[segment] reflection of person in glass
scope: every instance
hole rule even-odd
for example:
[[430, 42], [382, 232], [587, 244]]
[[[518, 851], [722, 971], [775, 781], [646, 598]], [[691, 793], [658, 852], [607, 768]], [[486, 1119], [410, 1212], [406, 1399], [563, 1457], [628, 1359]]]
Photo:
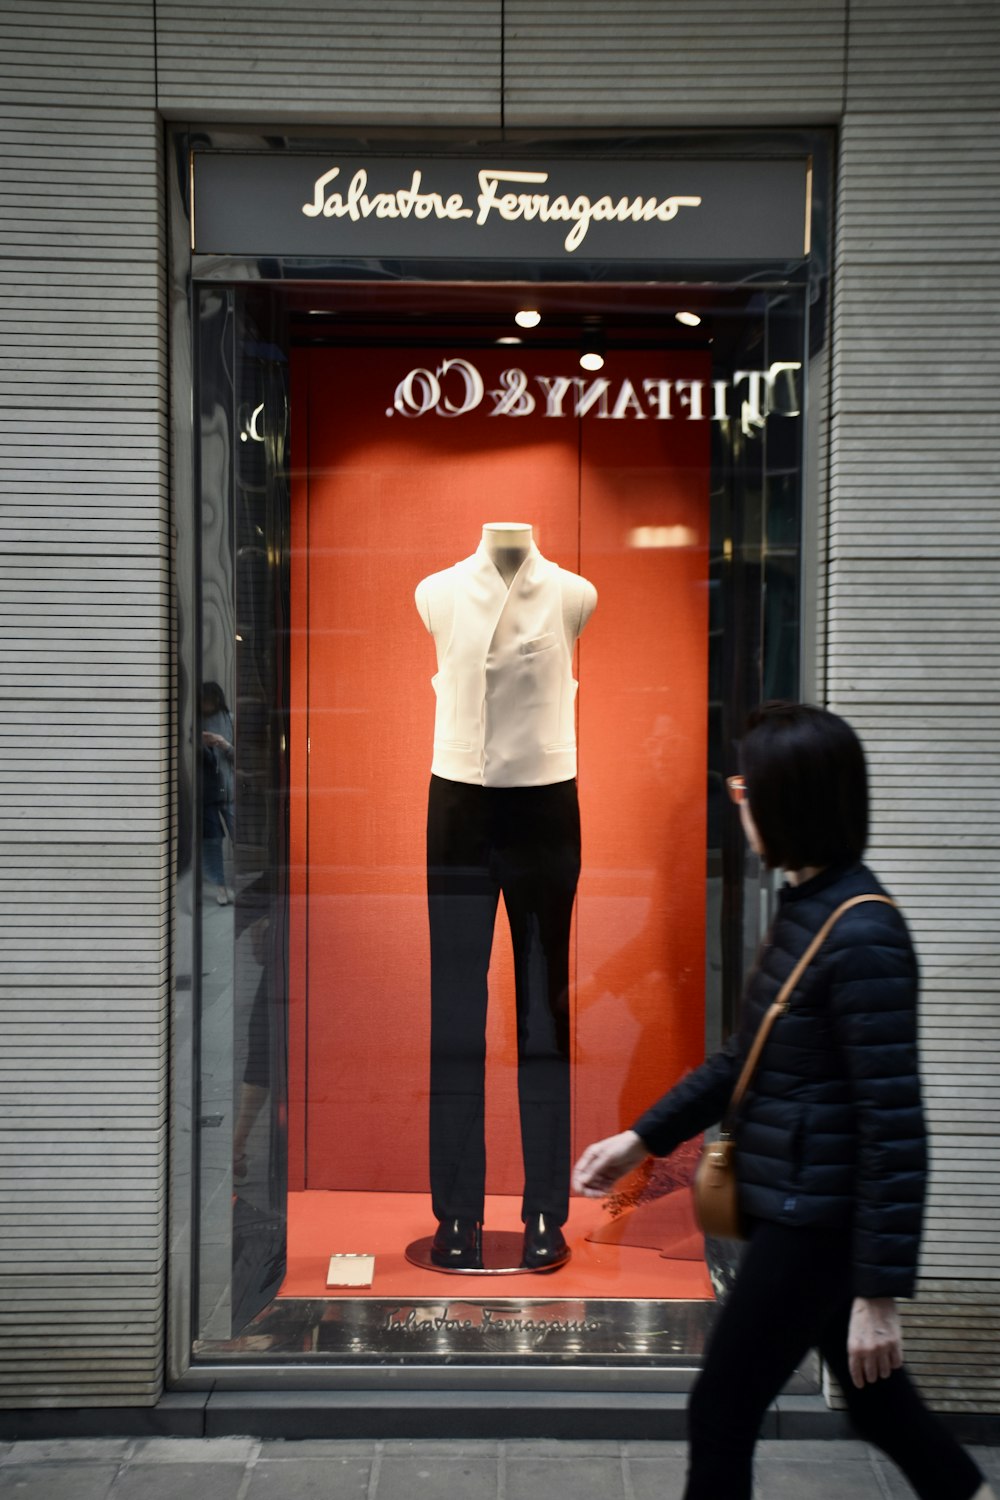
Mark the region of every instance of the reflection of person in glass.
[[480, 1267], [485, 1186], [484, 1093], [487, 976], [499, 895], [503, 894], [514, 952], [517, 1020], [519, 1106], [525, 1179], [522, 1203], [525, 1266], [536, 1270], [560, 1264], [569, 1255], [562, 1231], [568, 1212], [570, 1137], [568, 962], [570, 923], [580, 866], [580, 834], [576, 782], [574, 643], [597, 604], [594, 586], [543, 558], [524, 523], [490, 523], [474, 555], [420, 582], [415, 593], [418, 610], [436, 645], [438, 668], [434, 683], [437, 701], [427, 838], [431, 966], [431, 1061], [430, 1154], [433, 1209], [439, 1224], [430, 1253], [436, 1265], [460, 1269]]
[[224, 833], [228, 832], [231, 840], [234, 835], [233, 775], [234, 739], [233, 721], [220, 685], [212, 680], [202, 683], [201, 708], [203, 771], [202, 783], [203, 839], [203, 864], [205, 880], [216, 887], [218, 904], [227, 905], [229, 898], [225, 877], [223, 850]]
[[[993, 1494], [968, 1455], [923, 1403], [904, 1370], [896, 1297], [914, 1294], [927, 1164], [917, 1053], [917, 965], [906, 924], [894, 906], [868, 901], [845, 912], [804, 974], [770, 1033], [736, 1121], [736, 1171], [749, 1244], [714, 1329], [689, 1409], [689, 1468], [684, 1500], [751, 1500], [753, 1451], [765, 1412], [811, 1347], [817, 1347], [842, 1388], [850, 1415], [861, 1436], [889, 1453], [924, 1500], [985, 1500]], [[721, 1120], [762, 1017], [825, 920], [852, 896], [885, 894], [861, 858], [868, 837], [867, 782], [863, 750], [852, 728], [832, 713], [802, 705], [775, 702], [753, 715], [740, 751], [743, 775], [729, 779], [748, 841], [769, 866], [788, 872], [778, 911], [745, 998], [740, 1026], [723, 1049], [672, 1088], [628, 1130], [590, 1146], [575, 1167], [574, 1187], [598, 1198], [649, 1153], [662, 1155]]]
[[250, 946], [249, 962], [243, 960], [247, 969], [259, 968], [259, 974], [247, 1023], [246, 1052], [233, 1131], [232, 1148], [234, 1178], [241, 1181], [248, 1176], [247, 1146], [252, 1129], [266, 1101], [271, 1081], [270, 1025], [268, 1012], [269, 974], [270, 915], [266, 907], [262, 915], [256, 915], [261, 880], [242, 893], [237, 912], [237, 939], [242, 934], [243, 924], [252, 916], [248, 931]]

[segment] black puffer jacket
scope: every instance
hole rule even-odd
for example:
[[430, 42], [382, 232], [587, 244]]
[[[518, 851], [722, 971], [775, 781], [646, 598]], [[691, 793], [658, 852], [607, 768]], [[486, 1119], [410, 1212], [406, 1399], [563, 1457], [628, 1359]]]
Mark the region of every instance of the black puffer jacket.
[[[917, 1055], [917, 963], [907, 928], [898, 909], [872, 902], [854, 908], [841, 917], [790, 999], [789, 1012], [776, 1021], [740, 1110], [736, 1130], [741, 1206], [748, 1216], [790, 1225], [853, 1227], [853, 1293], [862, 1297], [913, 1295], [922, 1218], [927, 1161]], [[722, 1049], [671, 1090], [633, 1126], [653, 1154], [662, 1155], [722, 1118], [744, 1059], [765, 1012], [826, 917], [849, 896], [884, 893], [870, 869], [856, 864], [828, 869], [798, 887], [787, 886], [780, 892], [780, 907], [747, 990], [738, 1031]]]

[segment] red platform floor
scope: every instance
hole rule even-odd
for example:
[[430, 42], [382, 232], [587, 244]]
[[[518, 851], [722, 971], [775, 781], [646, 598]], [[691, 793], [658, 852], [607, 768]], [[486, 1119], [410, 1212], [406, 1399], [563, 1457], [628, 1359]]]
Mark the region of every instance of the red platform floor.
[[[320, 1191], [290, 1192], [288, 1199], [288, 1272], [279, 1297], [439, 1298], [449, 1296], [525, 1299], [551, 1298], [712, 1300], [713, 1293], [686, 1190], [612, 1222], [597, 1201], [574, 1197], [565, 1231], [573, 1259], [556, 1272], [493, 1277], [449, 1276], [419, 1268], [405, 1260], [406, 1245], [433, 1232], [435, 1225], [427, 1195]], [[375, 1255], [374, 1281], [370, 1288], [327, 1289], [326, 1280], [329, 1257], [337, 1252]], [[487, 1199], [486, 1228], [521, 1232], [519, 1198], [494, 1196]], [[608, 1243], [607, 1238], [639, 1240], [640, 1244]], [[597, 1231], [605, 1242], [587, 1238]]]

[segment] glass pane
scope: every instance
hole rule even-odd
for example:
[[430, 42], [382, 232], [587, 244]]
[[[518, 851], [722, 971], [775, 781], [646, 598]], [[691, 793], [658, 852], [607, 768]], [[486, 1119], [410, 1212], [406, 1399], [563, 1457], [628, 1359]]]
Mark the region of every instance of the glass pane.
[[[722, 1265], [695, 1227], [688, 1189], [697, 1142], [636, 1174], [604, 1205], [569, 1194], [570, 1163], [591, 1140], [623, 1128], [726, 1033], [759, 926], [761, 879], [723, 791], [746, 710], [763, 695], [796, 692], [803, 322], [800, 291], [707, 291], [699, 330], [679, 334], [670, 289], [563, 288], [531, 343], [510, 343], [510, 289], [434, 287], [433, 296], [331, 287], [201, 291], [199, 330], [203, 563], [203, 722], [203, 802], [200, 1283], [196, 1352], [200, 1357], [634, 1361], [688, 1360], [700, 1351]], [[603, 357], [600, 369], [581, 370], [582, 348]]]
[[251, 311], [229, 292], [201, 293], [200, 439], [202, 540], [202, 667], [200, 705], [202, 832], [200, 1046], [200, 1277], [198, 1337], [229, 1339], [269, 1303], [284, 1279], [287, 1164], [287, 691], [288, 621], [287, 361], [278, 349], [262, 340]]

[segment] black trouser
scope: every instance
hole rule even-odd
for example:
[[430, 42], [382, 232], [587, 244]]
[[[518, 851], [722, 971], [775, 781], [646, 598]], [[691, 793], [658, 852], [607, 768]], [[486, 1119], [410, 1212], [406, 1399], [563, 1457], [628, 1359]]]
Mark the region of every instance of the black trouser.
[[688, 1480], [683, 1500], [751, 1500], [753, 1450], [765, 1412], [810, 1348], [816, 1346], [841, 1385], [852, 1421], [861, 1437], [879, 1447], [899, 1465], [921, 1500], [968, 1500], [984, 1480], [970, 1457], [926, 1406], [903, 1369], [858, 1390], [850, 1380], [847, 1363], [848, 1322], [853, 1298], [850, 1289], [850, 1232], [845, 1230], [799, 1229], [758, 1222], [733, 1286], [712, 1334], [703, 1371], [691, 1395], [688, 1416], [690, 1450]]
[[431, 958], [431, 1051], [430, 1164], [434, 1214], [439, 1219], [462, 1218], [482, 1220], [485, 1190], [484, 1091], [488, 970], [499, 896], [502, 891], [513, 943], [516, 993], [519, 1103], [524, 1174], [523, 1217], [541, 1213], [560, 1226], [567, 1218], [570, 1163], [570, 1110], [568, 966], [571, 915], [580, 869], [580, 830], [576, 781], [526, 788], [494, 788], [455, 782], [432, 776], [429, 797], [427, 849]]

